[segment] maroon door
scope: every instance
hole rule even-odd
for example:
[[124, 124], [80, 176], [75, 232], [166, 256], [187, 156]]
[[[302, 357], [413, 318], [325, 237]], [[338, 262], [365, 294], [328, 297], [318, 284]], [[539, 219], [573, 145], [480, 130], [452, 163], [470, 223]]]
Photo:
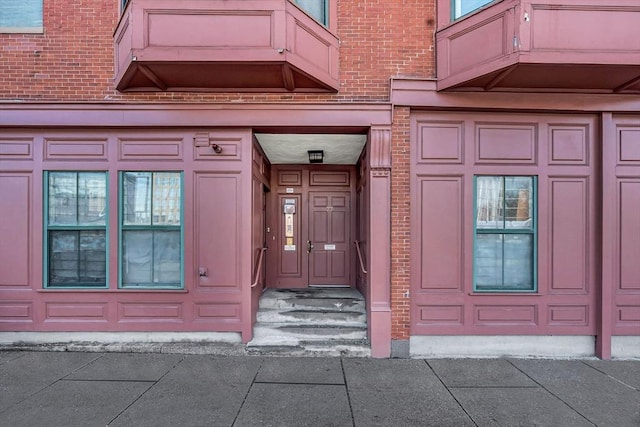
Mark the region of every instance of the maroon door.
[[349, 286], [350, 282], [350, 260], [350, 199], [351, 193], [344, 191], [335, 191], [333, 192], [309, 192], [309, 215], [307, 251], [308, 255], [308, 285], [342, 285]]
[[267, 286], [279, 288], [304, 288], [311, 285], [350, 286], [354, 281], [352, 264], [352, 247], [354, 238], [350, 235], [356, 224], [351, 211], [351, 201], [355, 194], [354, 182], [355, 168], [350, 166], [279, 165], [272, 168], [272, 191], [268, 197], [267, 242], [271, 256], [267, 256]]

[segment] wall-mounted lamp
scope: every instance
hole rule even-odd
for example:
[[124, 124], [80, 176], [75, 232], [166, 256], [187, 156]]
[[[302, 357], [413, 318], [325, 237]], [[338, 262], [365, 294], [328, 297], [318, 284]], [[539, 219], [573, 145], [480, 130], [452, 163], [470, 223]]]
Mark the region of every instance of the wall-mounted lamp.
[[222, 147], [217, 144], [213, 143], [211, 143], [210, 146], [215, 152], [215, 153], [219, 154], [223, 151], [222, 148]]
[[309, 163], [323, 163], [323, 157], [324, 155], [323, 150], [308, 150]]

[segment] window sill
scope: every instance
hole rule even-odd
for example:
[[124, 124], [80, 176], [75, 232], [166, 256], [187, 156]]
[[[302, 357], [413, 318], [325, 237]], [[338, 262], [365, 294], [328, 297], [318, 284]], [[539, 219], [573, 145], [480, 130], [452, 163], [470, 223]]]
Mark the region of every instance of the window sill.
[[0, 34], [43, 34], [44, 30], [43, 27], [0, 27]]
[[474, 296], [543, 296], [541, 293], [532, 291], [513, 291], [509, 292], [501, 291], [483, 291], [479, 292], [471, 292], [467, 295]]

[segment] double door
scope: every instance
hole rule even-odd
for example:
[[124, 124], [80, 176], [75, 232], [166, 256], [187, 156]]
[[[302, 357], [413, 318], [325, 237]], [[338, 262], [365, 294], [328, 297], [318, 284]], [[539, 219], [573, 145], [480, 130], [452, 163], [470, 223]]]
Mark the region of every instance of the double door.
[[352, 237], [351, 233], [354, 228], [354, 218], [352, 214], [353, 182], [353, 168], [340, 168], [320, 169], [308, 166], [276, 168], [273, 175], [278, 182], [273, 195], [267, 227], [267, 241], [272, 255], [269, 259], [267, 285], [280, 288], [303, 288], [309, 286], [352, 286], [353, 262]]

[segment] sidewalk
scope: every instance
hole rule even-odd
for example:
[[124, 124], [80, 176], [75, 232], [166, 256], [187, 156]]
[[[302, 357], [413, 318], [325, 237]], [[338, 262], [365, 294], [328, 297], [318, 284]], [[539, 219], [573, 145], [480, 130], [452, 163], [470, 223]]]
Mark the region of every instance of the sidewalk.
[[321, 358], [291, 358], [165, 354], [1, 351], [0, 356], [0, 426], [12, 426], [346, 426], [596, 426], [640, 427], [640, 361], [485, 359], [432, 360]]

